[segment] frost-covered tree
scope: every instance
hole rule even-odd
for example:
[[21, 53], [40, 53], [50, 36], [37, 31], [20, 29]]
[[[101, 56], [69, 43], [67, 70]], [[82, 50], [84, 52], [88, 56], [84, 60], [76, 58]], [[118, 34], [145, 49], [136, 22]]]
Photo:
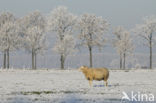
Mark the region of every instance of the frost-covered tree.
[[37, 55], [37, 54], [42, 52], [46, 49], [47, 45], [46, 38], [46, 23], [45, 18], [39, 11], [35, 11], [27, 15], [20, 20], [21, 28], [21, 34], [23, 34], [24, 40], [23, 38], [23, 43], [25, 50], [29, 52], [30, 54], [31, 52], [32, 58], [32, 69], [36, 69]]
[[120, 56], [120, 68], [121, 68], [125, 69], [126, 67], [126, 57], [131, 54], [132, 54], [134, 47], [132, 43], [132, 38], [130, 37], [130, 33], [122, 27], [120, 26], [118, 26], [114, 31], [114, 32], [113, 34], [117, 37], [113, 40], [113, 44], [117, 51], [117, 52]]
[[3, 52], [4, 57], [3, 64], [3, 68], [9, 68], [9, 52], [18, 48], [20, 44], [20, 40], [19, 29], [18, 30], [19, 26], [14, 15], [13, 14], [8, 12], [5, 12], [1, 14], [0, 17], [0, 48], [1, 52]]
[[[115, 35], [115, 39], [113, 39], [113, 46], [116, 48], [118, 45], [115, 43], [122, 39], [121, 37], [122, 33], [124, 30], [125, 29], [121, 26], [117, 26], [119, 27], [116, 27], [113, 33]], [[121, 51], [117, 51], [120, 56], [120, 69], [122, 69], [122, 63], [123, 65], [122, 57], [123, 59], [122, 55], [122, 52]]]
[[53, 49], [54, 51], [60, 54], [63, 54], [62, 62], [63, 64], [62, 65], [64, 68], [64, 63], [67, 56], [72, 53], [75, 52], [75, 41], [72, 35], [66, 34], [64, 37], [64, 39], [62, 41], [60, 40], [57, 41]]
[[56, 45], [55, 45], [53, 50], [59, 54], [60, 56], [61, 65], [61, 69], [64, 69], [64, 63], [67, 56], [68, 55], [72, 53], [75, 48], [74, 47], [75, 45], [74, 40], [72, 36], [74, 28], [76, 21], [76, 16], [75, 16], [67, 10], [67, 8], [62, 6], [58, 6], [60, 7], [55, 8], [50, 14], [47, 19], [48, 23], [48, 29], [53, 32], [57, 35], [57, 41]]
[[153, 48], [154, 41], [156, 41], [154, 38], [156, 38], [156, 34], [155, 36], [156, 32], [156, 16], [150, 16], [143, 19], [143, 24], [136, 25], [136, 27], [134, 31], [135, 33], [136, 34], [144, 40], [143, 44], [148, 47], [149, 47], [150, 55], [149, 60], [150, 58], [150, 69], [152, 69], [152, 46]]
[[80, 32], [79, 37], [80, 41], [80, 45], [87, 47], [89, 50], [89, 55], [90, 67], [94, 66], [93, 65], [92, 60], [92, 48], [95, 46], [100, 48], [105, 44], [105, 40], [106, 40], [104, 35], [106, 31], [108, 31], [109, 26], [108, 22], [101, 17], [97, 17], [96, 15], [92, 14], [85, 14], [81, 15], [78, 21], [78, 28]]

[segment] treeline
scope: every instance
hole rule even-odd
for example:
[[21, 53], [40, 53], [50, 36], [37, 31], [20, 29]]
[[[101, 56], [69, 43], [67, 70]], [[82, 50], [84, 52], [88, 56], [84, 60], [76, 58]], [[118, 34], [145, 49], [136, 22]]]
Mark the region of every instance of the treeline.
[[149, 59], [150, 63], [149, 68], [153, 69], [152, 68], [152, 48], [154, 44], [154, 41], [156, 41], [156, 37], [154, 33], [156, 32], [156, 17], [154, 16], [147, 17], [143, 19], [143, 23], [135, 26], [133, 30], [126, 30], [123, 26], [119, 26], [113, 29], [113, 33], [114, 37], [112, 37], [111, 42], [106, 40], [106, 35], [110, 29], [110, 25], [108, 21], [94, 14], [90, 14], [86, 13], [79, 16], [77, 16], [69, 12], [67, 8], [62, 6], [59, 6], [51, 11], [47, 16], [42, 15], [39, 11], [35, 11], [23, 17], [18, 18], [9, 12], [4, 12], [0, 14], [0, 50], [3, 54], [3, 68], [9, 68], [9, 54], [11, 51], [15, 51], [23, 49], [31, 54], [32, 58], [32, 69], [36, 69], [37, 67], [36, 63], [37, 55], [47, 50], [48, 46], [48, 42], [46, 37], [47, 33], [51, 33], [52, 35], [56, 35], [57, 39], [55, 44], [52, 49], [60, 55], [60, 65], [61, 69], [64, 69], [64, 64], [66, 59], [69, 54], [76, 52], [76, 47], [83, 46], [87, 48], [89, 52], [89, 59], [90, 67], [93, 67], [92, 51], [94, 47], [98, 47], [100, 49], [105, 46], [106, 42], [110, 42], [113, 46], [120, 57], [119, 64], [121, 69], [126, 69], [126, 58], [132, 55], [134, 50], [134, 45], [133, 40], [130, 34], [133, 33], [137, 37], [139, 37], [137, 41], [143, 40], [142, 45], [143, 44], [149, 47], [150, 55]]

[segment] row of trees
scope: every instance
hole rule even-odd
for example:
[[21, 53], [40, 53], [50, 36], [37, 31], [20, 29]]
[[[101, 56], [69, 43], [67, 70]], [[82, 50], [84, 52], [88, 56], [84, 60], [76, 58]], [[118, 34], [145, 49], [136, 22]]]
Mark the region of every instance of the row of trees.
[[[105, 34], [108, 32], [110, 24], [104, 19], [93, 14], [82, 14], [81, 16], [77, 16], [69, 12], [66, 7], [61, 7], [56, 8], [50, 13], [45, 17], [38, 11], [33, 12], [21, 18], [17, 18], [11, 13], [5, 12], [0, 15], [0, 50], [3, 54], [3, 68], [9, 68], [9, 52], [14, 50], [18, 50], [23, 48], [27, 51], [32, 54], [32, 69], [36, 69], [37, 54], [41, 53], [48, 48], [46, 34], [49, 32], [57, 36], [56, 42], [53, 48], [54, 51], [60, 55], [61, 69], [64, 69], [64, 64], [66, 59], [68, 55], [76, 51], [76, 46], [83, 46], [89, 49], [89, 55], [90, 67], [94, 66], [93, 65], [92, 61], [92, 49], [97, 46], [99, 49], [103, 48], [106, 42], [106, 38]], [[126, 57], [133, 53], [134, 47], [131, 36], [129, 31], [125, 29], [121, 26], [119, 26], [114, 29], [113, 34], [114, 34], [114, 38], [112, 43], [120, 57], [120, 68], [125, 69]], [[137, 26], [132, 32], [145, 39], [150, 49], [150, 68], [152, 68], [152, 55], [153, 35], [156, 30], [156, 19], [155, 15], [145, 19], [143, 24]]]

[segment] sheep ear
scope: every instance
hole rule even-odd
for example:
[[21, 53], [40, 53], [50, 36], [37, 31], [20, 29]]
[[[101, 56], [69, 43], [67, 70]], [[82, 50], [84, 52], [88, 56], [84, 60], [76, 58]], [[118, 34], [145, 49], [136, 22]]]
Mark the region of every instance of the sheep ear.
[[85, 68], [89, 68], [87, 66], [83, 66]]
[[88, 67], [84, 65], [82, 66], [80, 67], [82, 68], [88, 68]]
[[85, 67], [83, 66], [79, 67], [81, 68]]
[[86, 66], [84, 65], [81, 67], [86, 68]]

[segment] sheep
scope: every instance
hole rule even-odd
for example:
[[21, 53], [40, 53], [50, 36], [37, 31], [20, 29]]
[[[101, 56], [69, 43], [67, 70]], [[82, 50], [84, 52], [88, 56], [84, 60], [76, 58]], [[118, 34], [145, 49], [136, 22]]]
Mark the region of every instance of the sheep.
[[108, 69], [104, 68], [89, 68], [86, 66], [81, 66], [79, 69], [79, 71], [83, 72], [83, 73], [88, 81], [89, 81], [89, 85], [92, 86], [92, 81], [94, 80], [98, 80], [99, 81], [104, 80], [105, 82], [105, 86], [108, 86], [108, 82], [107, 81], [109, 76], [109, 72]]

